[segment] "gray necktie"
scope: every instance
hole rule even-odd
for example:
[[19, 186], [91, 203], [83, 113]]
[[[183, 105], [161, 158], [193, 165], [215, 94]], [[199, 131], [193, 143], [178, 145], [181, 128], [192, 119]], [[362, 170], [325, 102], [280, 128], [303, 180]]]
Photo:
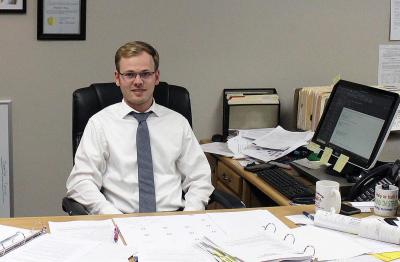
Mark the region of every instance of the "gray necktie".
[[148, 127], [146, 121], [147, 117], [153, 112], [141, 113], [132, 112], [132, 115], [137, 119], [138, 125], [136, 137], [137, 151], [138, 174], [139, 188], [139, 212], [156, 212], [155, 190], [152, 159], [150, 143]]

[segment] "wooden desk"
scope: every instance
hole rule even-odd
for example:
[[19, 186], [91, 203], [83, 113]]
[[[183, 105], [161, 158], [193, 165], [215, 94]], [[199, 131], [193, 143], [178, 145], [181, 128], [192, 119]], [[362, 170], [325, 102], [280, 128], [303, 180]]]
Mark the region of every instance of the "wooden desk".
[[297, 214], [301, 214], [302, 211], [314, 212], [314, 205], [303, 206], [277, 207], [259, 208], [249, 209], [211, 210], [196, 212], [182, 211], [174, 212], [146, 213], [142, 213], [119, 215], [96, 215], [74, 216], [58, 216], [36, 217], [27, 217], [5, 218], [0, 218], [0, 224], [5, 225], [20, 227], [28, 229], [39, 229], [43, 226], [46, 226], [48, 229], [48, 221], [59, 222], [71, 221], [84, 220], [101, 220], [119, 217], [153, 216], [166, 215], [179, 215], [199, 213], [210, 212], [237, 212], [247, 210], [261, 209], [270, 211], [272, 213], [287, 225], [292, 228], [296, 226], [292, 222], [285, 218], [285, 216]]
[[[212, 168], [213, 174], [213, 185], [218, 189], [232, 194], [237, 196], [245, 203], [247, 207], [271, 206], [275, 205], [284, 206], [290, 206], [290, 200], [283, 195], [281, 193], [251, 172], [245, 171], [238, 161], [226, 157], [206, 154]], [[286, 170], [304, 184], [314, 190], [315, 190], [315, 185], [309, 181], [299, 176], [297, 172], [293, 170]]]

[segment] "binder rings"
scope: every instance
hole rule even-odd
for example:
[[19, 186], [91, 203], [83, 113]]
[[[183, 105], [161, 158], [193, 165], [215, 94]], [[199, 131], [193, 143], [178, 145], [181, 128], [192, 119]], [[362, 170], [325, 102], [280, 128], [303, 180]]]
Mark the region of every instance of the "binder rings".
[[44, 226], [42, 229], [33, 231], [6, 226], [1, 225], [0, 232], [2, 232], [2, 237], [5, 236], [5, 238], [4, 239], [0, 239], [0, 257], [1, 257], [15, 249], [19, 247], [24, 245], [30, 241], [46, 233], [46, 229]]
[[[308, 245], [301, 249], [295, 248], [295, 236], [290, 233], [286, 234], [283, 238], [276, 237], [276, 227], [274, 223], [269, 223], [263, 228], [268, 234], [259, 234], [252, 236], [247, 236], [240, 238], [234, 238], [230, 240], [215, 239], [211, 239], [205, 236], [196, 245], [206, 252], [214, 256], [216, 260], [229, 262], [242, 261], [280, 261], [284, 260], [297, 261], [311, 261], [315, 254], [315, 249], [312, 245]], [[265, 251], [265, 247], [268, 247], [268, 252]]]
[[223, 133], [224, 137], [228, 137], [229, 130], [262, 128], [275, 127], [279, 124], [279, 119], [280, 107], [279, 98], [276, 89], [272, 88], [260, 88], [258, 89], [224, 89], [223, 94]]

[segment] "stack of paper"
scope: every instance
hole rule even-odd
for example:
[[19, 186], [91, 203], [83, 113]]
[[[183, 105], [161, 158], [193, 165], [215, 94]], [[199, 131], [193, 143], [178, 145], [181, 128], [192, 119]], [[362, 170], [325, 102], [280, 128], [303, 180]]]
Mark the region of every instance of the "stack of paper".
[[249, 104], [279, 104], [279, 96], [276, 94], [269, 94], [249, 93], [230, 92], [226, 93], [226, 97], [228, 104], [228, 105]]
[[314, 132], [291, 132], [286, 130], [279, 126], [275, 128], [262, 129], [262, 133], [252, 131], [239, 131], [238, 135], [229, 139], [228, 140], [227, 145], [228, 149], [220, 143], [216, 143], [202, 144], [202, 151], [237, 158], [244, 158], [248, 157], [267, 162], [277, 159], [286, 155], [303, 145], [306, 145], [308, 141], [312, 138]]

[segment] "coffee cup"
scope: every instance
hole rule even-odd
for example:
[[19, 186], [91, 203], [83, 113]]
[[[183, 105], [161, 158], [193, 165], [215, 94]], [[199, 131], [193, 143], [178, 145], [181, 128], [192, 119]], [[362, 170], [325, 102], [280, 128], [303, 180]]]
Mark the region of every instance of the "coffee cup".
[[316, 211], [318, 210], [322, 210], [330, 212], [338, 213], [340, 212], [341, 202], [341, 197], [339, 189], [339, 183], [334, 181], [326, 180], [316, 181], [315, 207]]
[[374, 212], [376, 215], [383, 216], [395, 216], [397, 212], [398, 204], [398, 194], [399, 190], [397, 186], [393, 185], [376, 185], [375, 190]]

